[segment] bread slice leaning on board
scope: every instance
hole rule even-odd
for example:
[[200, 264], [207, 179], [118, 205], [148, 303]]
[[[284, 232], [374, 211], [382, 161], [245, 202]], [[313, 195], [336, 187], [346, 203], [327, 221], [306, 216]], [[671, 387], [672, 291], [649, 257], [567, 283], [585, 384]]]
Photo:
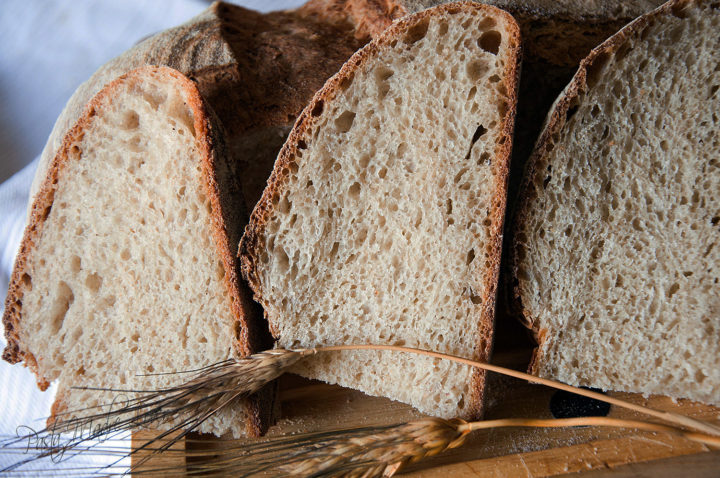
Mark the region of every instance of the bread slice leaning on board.
[[[235, 252], [246, 218], [238, 177], [227, 157], [222, 134], [193, 82], [167, 67], [143, 67], [109, 83], [90, 102], [79, 120], [66, 136], [35, 201], [11, 279], [3, 320], [8, 341], [3, 358], [11, 362], [22, 361], [36, 373], [42, 389], [55, 380], [59, 385], [51, 422], [106, 411], [116, 400], [129, 398], [126, 393], [80, 390], [74, 387], [98, 387], [122, 390], [156, 390], [176, 383], [177, 375], [156, 374], [194, 369], [254, 351], [263, 340], [248, 321], [252, 305], [240, 292]], [[258, 435], [268, 427], [272, 393], [270, 389], [225, 408], [198, 428], [202, 432]]]
[[[328, 81], [300, 116], [277, 161], [266, 190], [251, 217], [240, 247], [243, 271], [264, 311], [279, 347], [362, 343], [405, 344], [486, 360], [491, 353], [494, 312], [520, 52], [518, 27], [510, 15], [496, 8], [463, 1], [431, 9], [402, 19], [350, 59], [340, 72]], [[472, 417], [482, 413], [484, 375], [463, 366], [413, 356], [379, 352], [358, 352], [319, 356], [296, 369], [302, 375], [402, 401], [432, 415]]]
[[514, 227], [513, 267], [516, 282], [515, 291], [528, 326], [533, 328], [539, 344], [530, 370], [534, 373], [577, 385], [690, 399], [720, 405], [720, 219], [720, 70], [717, 53], [720, 49], [720, 6], [716, 1], [672, 1], [630, 24], [594, 50], [584, 61], [570, 84], [556, 102], [530, 162]]

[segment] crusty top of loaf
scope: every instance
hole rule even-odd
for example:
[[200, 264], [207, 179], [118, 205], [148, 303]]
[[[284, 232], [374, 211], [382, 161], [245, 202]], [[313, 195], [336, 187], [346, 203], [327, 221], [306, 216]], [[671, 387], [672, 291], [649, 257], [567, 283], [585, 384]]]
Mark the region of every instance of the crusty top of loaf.
[[[604, 20], [612, 20], [637, 17], [661, 4], [663, 0], [638, 0], [634, 1], [616, 0], [488, 0], [483, 2], [514, 13], [534, 16], [535, 18], [562, 17], [579, 21], [585, 21], [589, 19]], [[410, 13], [438, 4], [438, 0], [394, 0], [405, 6]]]

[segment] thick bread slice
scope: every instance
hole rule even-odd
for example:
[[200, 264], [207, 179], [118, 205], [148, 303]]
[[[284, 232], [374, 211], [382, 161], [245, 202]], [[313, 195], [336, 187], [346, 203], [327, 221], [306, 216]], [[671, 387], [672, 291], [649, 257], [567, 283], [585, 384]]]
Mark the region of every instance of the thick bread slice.
[[673, 1], [638, 19], [592, 51], [553, 108], [531, 160], [523, 188], [522, 203], [516, 220], [513, 264], [517, 293], [526, 320], [536, 333], [539, 342], [531, 372], [579, 385], [688, 398], [720, 405], [720, 239], [718, 228], [720, 213], [720, 92], [720, 70], [717, 53], [720, 49], [720, 5], [713, 1]]
[[58, 150], [68, 130], [75, 124], [89, 100], [110, 81], [136, 68], [148, 65], [161, 65], [173, 68], [188, 76], [196, 82], [203, 98], [214, 111], [225, 128], [228, 153], [244, 172], [240, 178], [247, 198], [248, 210], [252, 209], [262, 193], [276, 157], [295, 119], [315, 93], [342, 65], [352, 54], [369, 40], [368, 36], [357, 31], [347, 18], [327, 12], [286, 11], [263, 14], [227, 3], [216, 2], [205, 11], [185, 24], [154, 35], [104, 65], [73, 94], [55, 125], [42, 155], [31, 197], [35, 196], [46, 176], [48, 167]]
[[[77, 124], [68, 133], [33, 204], [32, 213], [12, 275], [3, 318], [8, 342], [3, 358], [11, 362], [23, 361], [36, 373], [42, 389], [55, 379], [60, 383], [53, 413], [80, 410], [117, 401], [117, 394], [75, 389], [71, 387], [98, 387], [120, 389], [158, 389], [177, 381], [176, 375], [138, 375], [192, 369], [254, 351], [263, 340], [262, 328], [252, 322], [250, 298], [240, 293], [234, 250], [246, 218], [241, 192], [232, 163], [228, 163], [222, 138], [194, 84], [176, 71], [163, 67], [146, 67], [131, 72], [109, 84], [91, 100]], [[201, 426], [198, 431], [257, 435], [268, 427], [271, 394], [226, 408]]]
[[[252, 216], [240, 246], [243, 271], [264, 310], [279, 346], [289, 347], [372, 342], [417, 346], [487, 360], [491, 349], [495, 298], [520, 49], [518, 27], [510, 15], [493, 7], [463, 2], [427, 10], [400, 20], [349, 60], [339, 73], [329, 80], [300, 116], [277, 161], [267, 189]], [[474, 417], [482, 412], [484, 375], [461, 366], [408, 355], [360, 352], [315, 357], [297, 370], [300, 374], [404, 401], [432, 415]]]

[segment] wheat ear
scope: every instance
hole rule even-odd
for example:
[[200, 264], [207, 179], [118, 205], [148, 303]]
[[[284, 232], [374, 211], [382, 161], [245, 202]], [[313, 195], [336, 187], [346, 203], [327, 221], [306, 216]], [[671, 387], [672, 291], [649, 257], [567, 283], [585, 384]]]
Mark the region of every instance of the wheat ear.
[[[720, 427], [676, 413], [661, 411], [587, 390], [502, 367], [438, 352], [402, 346], [365, 344], [361, 345], [343, 345], [291, 350], [278, 349], [264, 352], [240, 359], [230, 360], [201, 369], [197, 375], [183, 385], [154, 391], [114, 390], [120, 392], [134, 392], [142, 394], [140, 398], [129, 400], [120, 408], [83, 417], [61, 421], [69, 429], [77, 429], [81, 426], [90, 426], [99, 420], [109, 423], [104, 427], [99, 427], [91, 434], [64, 445], [62, 449], [70, 449], [87, 440], [118, 432], [147, 427], [151, 424], [164, 421], [181, 420], [178, 424], [156, 438], [160, 440], [178, 431], [183, 432], [162, 446], [159, 451], [169, 447], [229, 403], [241, 397], [255, 392], [285, 372], [301, 358], [321, 353], [368, 350], [401, 352], [417, 354], [467, 365], [559, 389], [631, 410], [712, 435], [720, 436]], [[158, 442], [152, 440], [144, 446], [137, 449], [132, 454]], [[111, 424], [113, 416], [119, 418]], [[48, 450], [44, 456], [53, 452]]]
[[416, 354], [454, 362], [524, 380], [532, 383], [536, 383], [560, 390], [566, 391], [631, 410], [651, 416], [668, 422], [687, 427], [713, 435], [720, 435], [720, 427], [712, 424], [676, 413], [657, 410], [616, 398], [549, 379], [542, 378], [529, 374], [498, 366], [443, 353], [410, 347], [389, 345], [345, 345], [318, 347], [313, 349], [316, 353], [325, 352], [369, 350], [402, 352]]
[[[170, 428], [130, 453], [136, 453], [158, 443], [163, 443], [158, 451], [166, 450], [230, 403], [256, 392], [282, 374], [293, 364], [313, 351], [290, 351], [278, 349], [263, 352], [239, 359], [231, 359], [192, 371], [175, 373], [196, 373], [191, 379], [180, 385], [157, 390], [110, 389], [99, 387], [77, 387], [86, 390], [95, 390], [139, 394], [139, 397], [81, 410], [75, 410], [59, 413], [53, 425], [40, 431], [0, 441], [0, 452], [18, 443], [36, 440], [38, 436], [51, 435], [53, 442], [58, 444], [0, 470], [7, 473], [35, 460], [49, 456], [61, 455], [89, 441], [114, 437], [121, 433], [165, 423], [174, 423]], [[80, 417], [62, 418], [90, 410], [98, 410]], [[59, 440], [62, 433], [69, 433], [73, 437], [63, 441]], [[106, 406], [109, 410], [103, 411]]]
[[[299, 477], [390, 477], [407, 465], [463, 445], [468, 435], [476, 430], [514, 427], [549, 428], [583, 426], [592, 426], [635, 429], [653, 432], [667, 433], [710, 446], [720, 447], [720, 438], [701, 433], [687, 432], [676, 427], [643, 421], [598, 417], [582, 417], [563, 419], [540, 419], [514, 418], [469, 422], [458, 419], [448, 420], [429, 418], [402, 424], [296, 435], [266, 442], [242, 443], [223, 441], [223, 446], [207, 450], [179, 452], [193, 459], [193, 464], [147, 467], [133, 470], [133, 474], [152, 476], [167, 476], [174, 473], [190, 476], [290, 476]], [[92, 450], [102, 455], [103, 450]], [[115, 451], [111, 449], [106, 452], [110, 454]], [[206, 458], [201, 463], [196, 460]]]

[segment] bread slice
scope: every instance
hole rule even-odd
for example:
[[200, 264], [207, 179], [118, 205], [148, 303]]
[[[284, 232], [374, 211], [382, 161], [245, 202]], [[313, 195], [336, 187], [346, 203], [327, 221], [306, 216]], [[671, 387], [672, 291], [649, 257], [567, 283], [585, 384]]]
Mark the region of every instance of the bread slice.
[[[463, 2], [438, 7], [402, 19], [357, 54], [324, 87], [302, 113], [281, 152], [263, 197], [253, 212], [240, 247], [243, 271], [264, 311], [280, 347], [358, 343], [406, 344], [486, 360], [491, 352], [494, 307], [518, 71], [519, 37], [517, 25], [510, 15], [493, 7]], [[427, 413], [440, 416], [478, 416], [482, 407], [484, 375], [450, 363], [391, 353], [358, 352], [319, 356], [296, 370], [301, 374], [409, 403]]]
[[720, 120], [720, 68], [716, 57], [720, 47], [720, 10], [717, 2], [673, 1], [633, 22], [594, 50], [585, 60], [562, 96], [556, 102], [530, 162], [515, 227], [513, 262], [517, 296], [527, 323], [534, 329], [539, 343], [530, 371], [577, 385], [688, 398], [720, 405], [720, 239], [718, 233], [720, 206]]
[[[222, 138], [193, 82], [167, 67], [143, 67], [110, 83], [91, 100], [81, 118], [66, 136], [32, 209], [32, 220], [26, 230], [12, 276], [3, 319], [8, 342], [3, 358], [13, 363], [22, 361], [36, 373], [42, 389], [55, 379], [60, 383], [53, 413], [81, 410], [115, 401], [119, 394], [76, 389], [72, 387], [98, 387], [120, 389], [158, 389], [172, 384], [178, 376], [148, 374], [193, 369], [256, 350], [262, 343], [262, 327], [249, 318], [250, 297], [239, 284], [234, 253], [246, 217], [237, 174], [226, 159]], [[271, 394], [267, 393], [221, 411], [198, 429], [204, 432], [258, 435], [268, 426]]]

